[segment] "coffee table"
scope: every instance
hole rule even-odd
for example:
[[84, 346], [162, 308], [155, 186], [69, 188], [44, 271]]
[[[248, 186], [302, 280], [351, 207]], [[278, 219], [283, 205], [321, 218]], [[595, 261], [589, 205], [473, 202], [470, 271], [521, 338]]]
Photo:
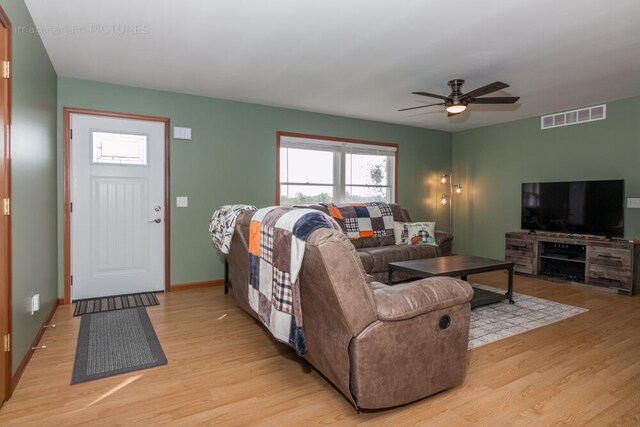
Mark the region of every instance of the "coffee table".
[[392, 285], [392, 271], [400, 271], [424, 278], [438, 276], [460, 277], [466, 281], [467, 275], [504, 269], [508, 270], [508, 290], [505, 294], [488, 291], [474, 287], [474, 295], [470, 305], [473, 308], [498, 302], [507, 299], [513, 305], [513, 281], [514, 263], [501, 260], [465, 255], [453, 255], [412, 261], [394, 262], [388, 264], [388, 284]]

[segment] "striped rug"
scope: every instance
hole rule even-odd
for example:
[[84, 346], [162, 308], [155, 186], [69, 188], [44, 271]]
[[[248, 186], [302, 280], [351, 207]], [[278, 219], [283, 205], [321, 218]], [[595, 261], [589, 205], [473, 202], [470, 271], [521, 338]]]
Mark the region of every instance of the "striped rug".
[[143, 293], [97, 298], [81, 300], [76, 301], [76, 303], [73, 316], [79, 316], [90, 313], [95, 313], [123, 309], [159, 305], [159, 302], [154, 292]]
[[[71, 383], [74, 384], [161, 365], [167, 364], [167, 360], [145, 308], [138, 308], [89, 314], [81, 317], [74, 366]], [[119, 386], [112, 391], [118, 390]]]

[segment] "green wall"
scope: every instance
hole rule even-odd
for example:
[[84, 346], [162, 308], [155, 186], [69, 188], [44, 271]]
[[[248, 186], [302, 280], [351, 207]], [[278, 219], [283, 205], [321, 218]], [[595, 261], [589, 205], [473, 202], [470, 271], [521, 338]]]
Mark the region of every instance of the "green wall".
[[[454, 207], [455, 252], [502, 258], [504, 254], [504, 232], [520, 230], [520, 202], [521, 182], [577, 180], [625, 179], [625, 197], [640, 197], [640, 97], [607, 103], [607, 116], [605, 120], [544, 130], [540, 130], [540, 118], [536, 117], [502, 124], [453, 133], [453, 169], [466, 191]], [[627, 209], [625, 199], [625, 238], [640, 238], [640, 209]]]
[[[276, 131], [287, 131], [395, 143], [399, 144], [399, 202], [410, 210], [415, 219], [435, 218], [444, 230], [448, 228], [448, 215], [437, 209], [437, 175], [451, 168], [451, 133], [257, 105], [189, 95], [121, 86], [68, 78], [58, 78], [58, 212], [62, 212], [62, 107], [72, 107], [169, 117], [173, 126], [192, 127], [193, 141], [171, 140], [171, 284], [180, 284], [219, 279], [223, 277], [222, 258], [211, 243], [208, 233], [208, 221], [213, 210], [226, 203], [247, 203], [266, 206], [275, 204], [275, 151]], [[58, 220], [59, 239], [59, 294], [63, 295], [62, 268], [62, 217]], [[189, 196], [189, 208], [175, 208], [175, 196]]]
[[[56, 164], [56, 74], [38, 35], [17, 31], [21, 27], [34, 27], [23, 0], [1, 0], [0, 3], [12, 22], [14, 30], [12, 44], [12, 253], [12, 326], [12, 367], [15, 372], [56, 301], [57, 297]], [[33, 294], [40, 294], [41, 309], [32, 316], [30, 310], [30, 299]]]

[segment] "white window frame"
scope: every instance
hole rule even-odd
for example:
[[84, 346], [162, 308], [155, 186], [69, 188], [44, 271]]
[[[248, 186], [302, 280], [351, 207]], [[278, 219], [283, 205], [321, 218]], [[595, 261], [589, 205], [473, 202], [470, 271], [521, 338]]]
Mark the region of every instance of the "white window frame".
[[[389, 202], [397, 203], [397, 178], [398, 148], [397, 144], [384, 143], [310, 135], [278, 132], [277, 143], [276, 204], [280, 205], [281, 185], [312, 186], [325, 186], [333, 189], [333, 201], [340, 202], [345, 200], [346, 186], [346, 154], [375, 154], [387, 156], [387, 173], [388, 185], [352, 184], [348, 187], [375, 188], [389, 188]], [[332, 184], [304, 182], [280, 182], [281, 159], [280, 158], [281, 148], [294, 148], [321, 151], [329, 151], [334, 153], [334, 175]]]

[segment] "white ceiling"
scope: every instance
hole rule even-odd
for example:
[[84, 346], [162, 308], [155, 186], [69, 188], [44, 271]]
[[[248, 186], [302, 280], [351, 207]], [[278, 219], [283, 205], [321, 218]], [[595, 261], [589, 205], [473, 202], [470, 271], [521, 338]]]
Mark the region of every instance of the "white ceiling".
[[[640, 1], [636, 0], [395, 0], [29, 0], [25, 0], [58, 75], [63, 76], [214, 97], [451, 131], [460, 130], [640, 95]], [[440, 106], [400, 113], [397, 109], [438, 101], [410, 94], [416, 90], [448, 95], [447, 81], [454, 78], [466, 79], [464, 92], [500, 80], [512, 86], [493, 95], [521, 96], [520, 102], [512, 106], [475, 105], [457, 117], [449, 118]]]

